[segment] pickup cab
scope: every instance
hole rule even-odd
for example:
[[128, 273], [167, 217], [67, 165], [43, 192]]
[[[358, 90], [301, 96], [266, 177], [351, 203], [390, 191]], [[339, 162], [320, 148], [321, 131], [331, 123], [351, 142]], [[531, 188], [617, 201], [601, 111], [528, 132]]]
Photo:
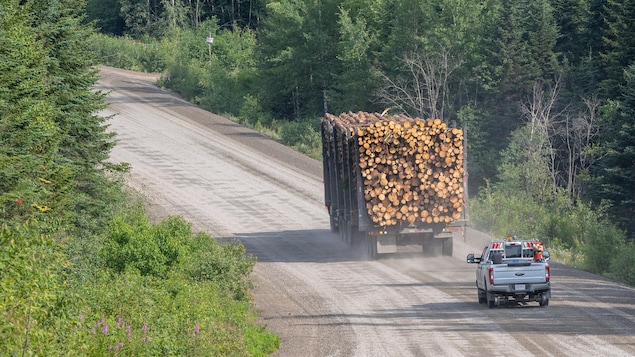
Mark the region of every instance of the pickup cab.
[[477, 264], [476, 275], [476, 284], [479, 303], [487, 303], [490, 308], [512, 302], [519, 303], [538, 302], [540, 306], [548, 306], [551, 295], [550, 280], [549, 253], [545, 251], [541, 242], [536, 240], [513, 240], [493, 241], [485, 247], [480, 257], [476, 257], [471, 253], [467, 255], [467, 263]]

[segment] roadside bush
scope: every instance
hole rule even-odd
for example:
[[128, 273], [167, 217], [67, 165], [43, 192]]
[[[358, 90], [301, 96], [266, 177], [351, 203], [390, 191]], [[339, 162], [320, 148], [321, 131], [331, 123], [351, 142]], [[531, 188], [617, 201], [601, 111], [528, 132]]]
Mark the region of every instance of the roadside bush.
[[272, 123], [272, 119], [270, 115], [266, 113], [256, 98], [249, 94], [247, 94], [243, 99], [243, 104], [238, 114], [239, 123], [249, 127], [255, 127], [259, 125], [266, 127], [270, 127]]
[[62, 269], [67, 263], [63, 254], [53, 238], [40, 232], [43, 227], [36, 220], [16, 226], [0, 225], [0, 356], [12, 356], [23, 355], [25, 351], [32, 355], [46, 356], [54, 354], [57, 346], [50, 341], [57, 341], [57, 328], [69, 322], [57, 308], [63, 299]]
[[236, 73], [231, 73], [216, 65], [210, 65], [200, 77], [199, 82], [202, 88], [202, 91], [197, 101], [204, 109], [217, 113], [228, 113], [234, 115], [238, 115], [244, 103], [244, 97], [247, 93], [246, 89], [242, 86], [236, 77]]
[[94, 34], [90, 40], [93, 45], [94, 52], [100, 63], [109, 66], [126, 69], [145, 72], [156, 73], [162, 72], [166, 67], [166, 52], [165, 44], [157, 41], [151, 38], [145, 38], [138, 40], [128, 37], [114, 37], [101, 34]]
[[298, 151], [316, 159], [321, 160], [322, 149], [321, 142], [321, 134], [319, 128], [319, 119], [314, 120], [306, 120], [290, 122], [285, 122], [281, 124], [280, 135], [281, 141], [284, 145], [292, 147]]
[[256, 260], [245, 253], [245, 248], [237, 242], [219, 244], [206, 233], [193, 234], [189, 223], [178, 217], [170, 217], [155, 225], [151, 224], [142, 208], [134, 207], [111, 220], [102, 255], [106, 268], [95, 273], [90, 283], [74, 286], [84, 298], [85, 304], [75, 317], [77, 321], [67, 345], [70, 352], [79, 351], [85, 355], [101, 355], [109, 353], [171, 356], [226, 355], [244, 356], [255, 355], [251, 351], [260, 350], [268, 354], [278, 349], [279, 341], [276, 336], [257, 326], [257, 313], [250, 310], [251, 302], [248, 290], [251, 286], [250, 276]]
[[225, 244], [219, 244], [206, 233], [201, 232], [196, 235], [193, 242], [192, 249], [192, 256], [189, 262], [188, 267], [189, 276], [194, 280], [203, 282], [208, 281], [213, 282], [226, 291], [229, 295], [238, 300], [246, 301], [250, 298], [249, 294], [249, 290], [252, 286], [250, 275], [256, 262], [255, 258], [251, 255], [247, 255], [244, 246], [238, 242]]
[[255, 323], [256, 317], [249, 309], [248, 303], [234, 301], [209, 282], [192, 282], [175, 273], [164, 279], [148, 276], [142, 276], [134, 272], [119, 274], [104, 271], [97, 275], [92, 285], [85, 285], [83, 291], [87, 304], [75, 317], [76, 324], [64, 333], [68, 349], [60, 355], [73, 354], [96, 356], [109, 355], [172, 356], [248, 356], [248, 344], [245, 337], [247, 327]]
[[536, 238], [545, 239], [543, 227], [544, 217], [548, 216], [545, 207], [534, 203], [524, 197], [507, 195], [489, 188], [483, 190], [482, 195], [477, 198], [470, 200], [470, 217], [473, 223], [477, 228], [491, 233], [498, 238], [503, 238], [512, 235], [517, 235], [523, 238]]
[[200, 79], [208, 74], [197, 60], [190, 60], [179, 62], [169, 64], [162, 80], [162, 85], [180, 94], [184, 99], [196, 104], [200, 104], [200, 98], [204, 92]]
[[177, 265], [182, 256], [188, 254], [191, 239], [190, 226], [187, 222], [177, 217], [170, 217], [158, 225], [152, 226], [149, 219], [141, 209], [137, 209], [125, 215], [119, 215], [110, 222], [109, 231], [106, 235], [101, 254], [106, 266], [118, 274], [131, 269], [138, 271], [143, 276], [165, 277], [169, 271]]
[[[608, 222], [596, 222], [588, 224], [581, 238], [583, 244], [582, 249], [584, 256], [584, 269], [597, 274], [607, 274], [611, 265], [611, 261], [617, 257], [621, 249], [624, 245], [624, 233], [619, 230]], [[634, 270], [635, 266], [630, 267]]]
[[628, 243], [621, 247], [611, 261], [608, 274], [611, 278], [629, 285], [635, 287], [635, 244], [631, 243]]

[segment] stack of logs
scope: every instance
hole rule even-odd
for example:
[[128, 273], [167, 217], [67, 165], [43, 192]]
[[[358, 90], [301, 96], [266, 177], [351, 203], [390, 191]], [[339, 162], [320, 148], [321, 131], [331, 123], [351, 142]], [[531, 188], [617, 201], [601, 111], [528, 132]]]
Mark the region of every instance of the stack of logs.
[[350, 131], [359, 144], [359, 169], [364, 182], [364, 192], [367, 212], [375, 224], [382, 226], [392, 226], [398, 223], [448, 223], [460, 218], [464, 202], [463, 131], [456, 128], [449, 128], [440, 119], [428, 120], [400, 115], [388, 116], [376, 113], [357, 112], [359, 113], [344, 113], [339, 116], [327, 114], [325, 119], [341, 129]]

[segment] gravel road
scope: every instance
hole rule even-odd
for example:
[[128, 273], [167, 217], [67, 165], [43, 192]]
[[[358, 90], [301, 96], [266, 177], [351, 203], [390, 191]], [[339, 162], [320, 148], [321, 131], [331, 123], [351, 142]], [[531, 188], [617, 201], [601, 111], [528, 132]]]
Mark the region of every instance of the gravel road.
[[111, 161], [131, 163], [130, 184], [148, 197], [157, 216], [180, 215], [192, 223], [194, 229], [207, 231], [218, 238], [239, 239], [258, 260], [254, 274], [256, 282], [253, 297], [263, 325], [281, 337], [281, 347], [275, 356], [488, 356], [492, 355], [555, 356], [635, 356], [635, 290], [621, 286], [603, 278], [554, 263], [552, 267], [553, 296], [548, 307], [542, 308], [536, 304], [491, 309], [477, 303], [474, 267], [463, 260], [468, 252], [479, 253], [490, 237], [472, 230], [454, 242], [455, 257], [427, 257], [408, 248], [378, 261], [367, 260], [362, 249], [348, 247], [329, 231], [329, 217], [323, 206], [322, 163], [299, 154], [257, 133], [188, 103], [154, 85], [157, 76], [103, 67], [97, 89], [109, 92], [109, 107], [102, 115], [114, 115], [108, 122], [111, 130], [117, 133], [118, 145], [112, 150]]

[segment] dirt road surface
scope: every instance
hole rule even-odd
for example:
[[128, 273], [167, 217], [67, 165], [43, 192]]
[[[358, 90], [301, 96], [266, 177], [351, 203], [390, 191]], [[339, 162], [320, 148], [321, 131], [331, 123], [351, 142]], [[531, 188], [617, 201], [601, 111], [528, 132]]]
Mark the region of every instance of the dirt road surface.
[[145, 194], [154, 204], [153, 213], [159, 215], [181, 215], [193, 224], [194, 229], [207, 231], [218, 238], [238, 238], [258, 260], [254, 274], [256, 281], [253, 297], [263, 324], [281, 337], [281, 347], [275, 356], [511, 356], [635, 356], [635, 291], [602, 278], [554, 263], [552, 267], [553, 295], [549, 307], [541, 308], [536, 304], [491, 309], [477, 303], [474, 267], [463, 260], [468, 252], [480, 253], [488, 237], [475, 231], [455, 240], [455, 257], [426, 257], [417, 252], [407, 251], [376, 261], [367, 261], [362, 250], [349, 247], [330, 231], [328, 215], [323, 207], [322, 164], [223, 118], [202, 110], [155, 86], [156, 76], [103, 67], [98, 89], [109, 92], [110, 107], [103, 115], [115, 115], [107, 122], [117, 135], [118, 144], [112, 152], [111, 161], [131, 163], [130, 184]]

